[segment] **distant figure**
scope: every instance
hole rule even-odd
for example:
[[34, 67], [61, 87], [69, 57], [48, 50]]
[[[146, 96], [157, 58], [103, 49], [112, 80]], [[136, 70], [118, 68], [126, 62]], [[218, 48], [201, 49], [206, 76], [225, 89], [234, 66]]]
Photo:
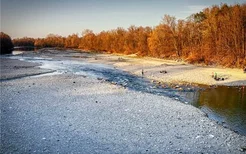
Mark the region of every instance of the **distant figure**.
[[215, 72], [214, 78], [216, 81], [217, 77], [217, 73]]
[[245, 66], [243, 70], [244, 72], [245, 74], [246, 72], [246, 68]]
[[144, 74], [144, 70], [142, 68], [142, 78]]

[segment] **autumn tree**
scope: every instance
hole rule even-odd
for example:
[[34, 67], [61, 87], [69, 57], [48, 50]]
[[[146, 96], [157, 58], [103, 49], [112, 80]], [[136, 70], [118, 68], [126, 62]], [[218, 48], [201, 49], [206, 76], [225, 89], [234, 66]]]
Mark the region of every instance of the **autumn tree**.
[[79, 46], [79, 48], [87, 50], [95, 50], [95, 46], [96, 36], [93, 32], [92, 30], [87, 29], [82, 32], [82, 36]]
[[138, 36], [137, 32], [138, 30], [136, 26], [132, 25], [133, 26], [130, 26], [125, 34], [124, 49], [124, 53], [127, 54], [131, 54], [136, 53], [136, 49], [138, 44]]
[[136, 39], [137, 45], [135, 50], [138, 55], [141, 56], [147, 56], [149, 54], [148, 39], [152, 31], [153, 30], [149, 27], [138, 27], [137, 30], [137, 35]]
[[35, 39], [34, 38], [24, 37], [23, 38], [19, 38], [13, 39], [13, 42], [14, 46], [26, 46], [33, 47], [35, 42]]
[[[45, 47], [56, 47], [79, 48], [83, 50], [87, 50], [100, 51], [112, 53], [135, 54], [142, 56], [149, 56], [161, 58], [182, 59], [192, 63], [203, 63], [209, 65], [221, 65], [231, 67], [242, 67], [246, 65], [246, 3], [242, 4], [230, 5], [225, 4], [215, 5], [200, 11], [191, 15], [185, 20], [176, 20], [175, 16], [164, 15], [159, 25], [155, 26], [154, 28], [137, 26], [133, 25], [126, 29], [119, 27], [115, 29], [100, 32], [97, 34], [91, 30], [87, 29], [82, 32], [82, 38], [75, 34], [70, 35], [66, 38], [57, 35], [51, 34], [44, 38], [35, 39], [34, 46]], [[26, 44], [32, 44], [34, 39], [25, 38], [14, 40], [15, 45]]]
[[2, 32], [0, 34], [1, 45], [0, 43], [1, 47], [0, 47], [1, 49], [0, 52], [1, 50], [0, 54], [7, 54], [11, 53], [13, 48], [13, 44], [11, 39], [10, 36]]
[[169, 57], [174, 55], [176, 51], [174, 44], [175, 44], [174, 41], [173, 34], [168, 25], [162, 23], [155, 27], [150, 35], [149, 39], [148, 40], [149, 54], [150, 56], [163, 58], [165, 57]]
[[80, 43], [80, 37], [79, 39], [78, 34], [72, 34], [74, 35], [69, 35], [65, 40], [65, 47], [68, 48], [78, 48]]

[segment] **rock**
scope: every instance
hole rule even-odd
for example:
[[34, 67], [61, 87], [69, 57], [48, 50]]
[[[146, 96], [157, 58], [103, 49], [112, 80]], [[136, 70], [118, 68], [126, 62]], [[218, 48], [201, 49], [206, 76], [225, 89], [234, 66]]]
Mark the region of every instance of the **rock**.
[[182, 139], [182, 137], [180, 136], [176, 136], [178, 135], [174, 136], [178, 139]]
[[240, 147], [240, 151], [245, 152], [246, 150], [246, 146], [242, 146], [244, 147]]
[[115, 82], [110, 82], [114, 85], [117, 85], [117, 83]]
[[159, 72], [162, 73], [166, 74], [168, 72], [166, 70], [163, 70]]
[[202, 136], [197, 135], [199, 136], [196, 136], [196, 139], [200, 138]]
[[175, 87], [176, 88], [180, 88], [177, 84]]
[[182, 91], [184, 89], [182, 88], [178, 88], [179, 91]]
[[122, 86], [125, 86], [123, 87], [127, 86], [127, 83], [123, 83]]

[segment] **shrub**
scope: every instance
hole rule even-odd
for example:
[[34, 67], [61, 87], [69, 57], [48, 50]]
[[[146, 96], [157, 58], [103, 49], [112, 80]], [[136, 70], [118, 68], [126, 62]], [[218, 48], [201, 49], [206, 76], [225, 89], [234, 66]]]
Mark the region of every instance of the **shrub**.
[[12, 52], [13, 48], [13, 44], [11, 39], [10, 36], [9, 36], [6, 34], [2, 32], [0, 34], [1, 45], [1, 49], [0, 54], [8, 54]]
[[204, 56], [201, 55], [197, 53], [191, 53], [186, 60], [188, 62], [192, 64], [197, 63], [204, 63], [205, 61], [205, 60]]

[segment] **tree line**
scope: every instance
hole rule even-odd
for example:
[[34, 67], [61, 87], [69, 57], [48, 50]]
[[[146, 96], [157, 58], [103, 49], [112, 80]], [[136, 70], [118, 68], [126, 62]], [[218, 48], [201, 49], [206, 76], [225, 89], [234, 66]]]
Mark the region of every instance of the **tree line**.
[[241, 4], [229, 5], [226, 4], [216, 5], [205, 9], [199, 13], [193, 14], [184, 20], [178, 20], [174, 17], [169, 15], [165, 15], [157, 26], [153, 27], [131, 26], [126, 29], [120, 27], [112, 30], [95, 33], [91, 30], [84, 30], [81, 36], [74, 34], [64, 37], [58, 35], [50, 34], [45, 38], [40, 38], [36, 39], [30, 38], [22, 38], [13, 40], [14, 45], [21, 46], [26, 44], [41, 47], [58, 47], [73, 48], [87, 50], [92, 50], [111, 53], [136, 54], [139, 56], [148, 56], [160, 58], [181, 59], [193, 63], [203, 63], [209, 65], [220, 65], [230, 67], [242, 67], [246, 65], [246, 3]]

